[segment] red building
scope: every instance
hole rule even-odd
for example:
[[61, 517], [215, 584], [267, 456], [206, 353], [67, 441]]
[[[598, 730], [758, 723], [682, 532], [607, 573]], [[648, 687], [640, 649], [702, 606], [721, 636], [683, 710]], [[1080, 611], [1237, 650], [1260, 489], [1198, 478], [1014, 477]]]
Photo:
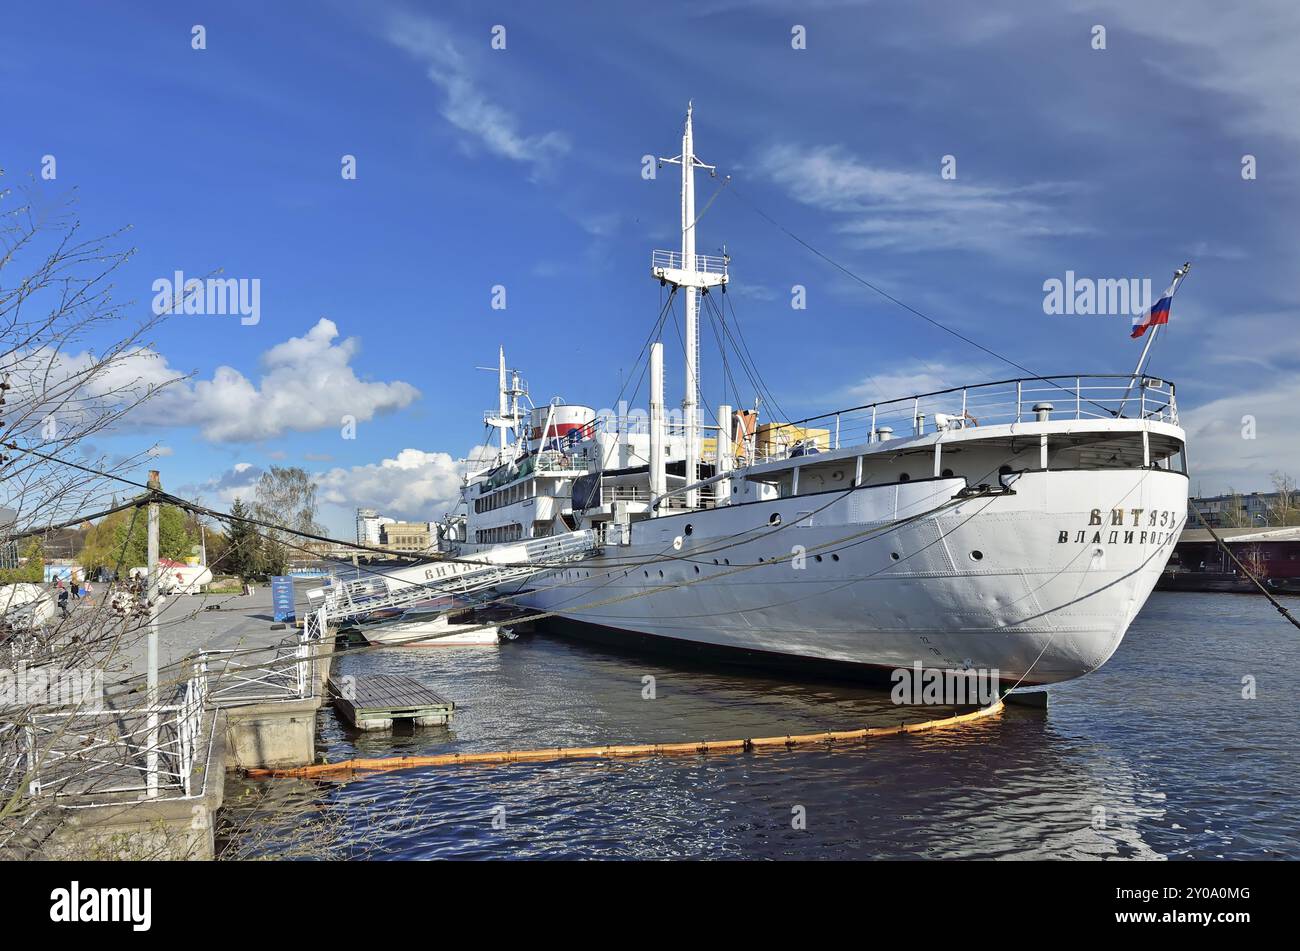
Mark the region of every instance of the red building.
[[[1157, 585], [1158, 590], [1229, 591], [1253, 592], [1258, 590], [1205, 529], [1188, 529], [1183, 532], [1166, 569]], [[1251, 528], [1217, 528], [1216, 533], [1229, 547], [1236, 559], [1270, 588], [1279, 592], [1300, 593], [1300, 526], [1267, 529]]]

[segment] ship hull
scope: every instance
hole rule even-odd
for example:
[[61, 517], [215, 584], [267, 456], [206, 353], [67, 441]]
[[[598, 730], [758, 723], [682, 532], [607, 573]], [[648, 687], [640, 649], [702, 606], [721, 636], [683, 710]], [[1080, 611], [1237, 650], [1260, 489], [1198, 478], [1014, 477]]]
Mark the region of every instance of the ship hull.
[[499, 627], [489, 624], [461, 623], [450, 622], [445, 613], [412, 611], [401, 619], [361, 625], [359, 631], [369, 644], [406, 647], [441, 647], [496, 646], [499, 641]]
[[534, 579], [514, 592], [522, 607], [556, 614], [550, 628], [608, 643], [798, 672], [875, 681], [918, 663], [928, 668], [996, 670], [1003, 686], [1055, 683], [1094, 671], [1112, 655], [1161, 574], [1186, 517], [1187, 479], [1178, 472], [1157, 469], [1024, 472], [1013, 479], [1008, 493], [953, 501], [965, 484], [962, 479], [933, 479], [733, 505], [634, 523], [630, 544], [607, 546], [601, 554]]

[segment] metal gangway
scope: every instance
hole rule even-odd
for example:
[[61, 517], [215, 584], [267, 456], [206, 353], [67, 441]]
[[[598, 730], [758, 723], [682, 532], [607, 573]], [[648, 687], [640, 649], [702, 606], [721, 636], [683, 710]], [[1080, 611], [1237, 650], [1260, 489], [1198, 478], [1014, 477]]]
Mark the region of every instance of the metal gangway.
[[591, 529], [520, 542], [498, 545], [463, 559], [431, 562], [348, 580], [334, 579], [322, 587], [307, 592], [312, 611], [323, 610], [329, 622], [352, 620], [383, 611], [399, 611], [436, 598], [470, 596], [509, 582], [518, 581], [585, 558], [600, 550], [598, 534]]

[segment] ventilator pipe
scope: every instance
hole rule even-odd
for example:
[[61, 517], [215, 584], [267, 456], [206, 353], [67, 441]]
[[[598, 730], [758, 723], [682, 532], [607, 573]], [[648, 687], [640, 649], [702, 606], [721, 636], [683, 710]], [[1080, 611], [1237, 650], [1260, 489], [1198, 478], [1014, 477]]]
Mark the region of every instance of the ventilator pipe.
[[[717, 436], [716, 465], [718, 475], [728, 476], [734, 467], [732, 455], [733, 448], [732, 407], [726, 404], [719, 405], [717, 417], [719, 428]], [[725, 478], [719, 485], [715, 496], [717, 505], [726, 504], [731, 496], [731, 478]]]
[[666, 476], [665, 459], [663, 345], [660, 341], [651, 344], [649, 369], [650, 375], [650, 405], [649, 409], [650, 443], [649, 472], [651, 498], [662, 496], [666, 490]]

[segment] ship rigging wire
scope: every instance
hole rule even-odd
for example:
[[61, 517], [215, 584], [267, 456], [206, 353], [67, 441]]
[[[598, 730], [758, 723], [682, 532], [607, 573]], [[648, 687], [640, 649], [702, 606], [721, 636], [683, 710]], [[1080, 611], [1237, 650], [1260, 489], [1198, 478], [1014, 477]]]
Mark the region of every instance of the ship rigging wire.
[[[961, 341], [1037, 379], [1041, 379], [1063, 390], [1068, 389], [950, 327], [886, 291], [828, 255], [777, 221], [751, 201], [738, 189], [732, 187], [731, 192], [753, 212], [804, 248], [854, 281], [866, 287], [888, 301]], [[1117, 414], [1092, 400], [1088, 401], [1112, 416]]]

